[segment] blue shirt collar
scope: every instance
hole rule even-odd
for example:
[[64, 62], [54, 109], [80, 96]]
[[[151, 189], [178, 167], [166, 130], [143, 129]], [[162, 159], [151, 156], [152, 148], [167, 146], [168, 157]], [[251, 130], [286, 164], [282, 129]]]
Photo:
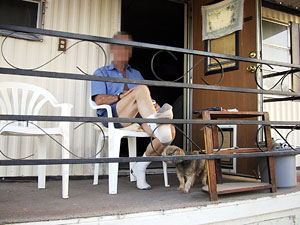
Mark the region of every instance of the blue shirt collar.
[[[107, 67], [109, 69], [107, 70], [112, 70], [116, 69], [113, 62]], [[132, 69], [130, 65], [128, 64], [127, 63], [126, 70], [127, 70], [131, 71]]]

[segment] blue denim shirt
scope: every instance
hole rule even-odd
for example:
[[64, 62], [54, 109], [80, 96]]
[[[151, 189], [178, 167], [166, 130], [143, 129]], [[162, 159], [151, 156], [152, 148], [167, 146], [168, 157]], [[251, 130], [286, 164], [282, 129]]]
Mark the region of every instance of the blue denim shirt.
[[[124, 83], [105, 82], [97, 81], [92, 81], [91, 84], [91, 96], [92, 98], [99, 94], [116, 95], [123, 92], [124, 88]], [[97, 69], [94, 73], [95, 76], [114, 77], [119, 78], [123, 78], [122, 74], [119, 70], [115, 68], [113, 63], [110, 64], [110, 65], [103, 67]], [[127, 65], [126, 70], [126, 77], [129, 79], [139, 79], [143, 80], [144, 79], [140, 73], [140, 72], [134, 69], [129, 65]], [[100, 108], [97, 112], [98, 115], [101, 116], [105, 110]], [[128, 84], [128, 88], [131, 89], [139, 85], [137, 84]]]

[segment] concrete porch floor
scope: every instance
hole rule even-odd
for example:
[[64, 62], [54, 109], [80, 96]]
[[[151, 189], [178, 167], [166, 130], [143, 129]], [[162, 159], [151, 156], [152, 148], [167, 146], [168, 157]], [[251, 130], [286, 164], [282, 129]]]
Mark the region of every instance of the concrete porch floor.
[[[269, 190], [262, 190], [249, 192], [237, 193], [219, 196], [219, 200], [216, 202], [209, 201], [209, 194], [201, 191], [199, 180], [187, 195], [177, 190], [178, 182], [175, 172], [169, 175], [170, 188], [165, 188], [163, 184], [163, 176], [160, 174], [147, 175], [148, 182], [152, 185], [152, 189], [147, 191], [138, 190], [135, 186], [135, 182], [130, 182], [128, 176], [120, 176], [118, 182], [118, 195], [108, 195], [108, 179], [100, 179], [97, 186], [92, 185], [92, 179], [70, 180], [69, 191], [70, 199], [61, 199], [61, 182], [53, 180], [47, 181], [45, 190], [38, 190], [36, 181], [20, 181], [2, 180], [0, 183], [0, 224], [53, 220], [95, 217], [110, 215], [119, 215], [140, 212], [159, 211], [182, 208], [202, 206], [224, 202], [253, 199], [300, 191], [300, 185], [290, 188], [279, 188], [277, 193], [270, 193]], [[250, 179], [224, 175], [224, 182], [249, 181]], [[257, 180], [251, 179], [255, 182]]]

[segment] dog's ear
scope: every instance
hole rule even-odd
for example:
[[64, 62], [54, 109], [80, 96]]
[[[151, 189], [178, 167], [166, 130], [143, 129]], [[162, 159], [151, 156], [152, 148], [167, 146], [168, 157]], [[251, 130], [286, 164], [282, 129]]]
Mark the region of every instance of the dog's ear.
[[[168, 146], [163, 150], [162, 155], [163, 156], [173, 156], [169, 154], [173, 151], [171, 151], [171, 146], [170, 145]], [[169, 165], [174, 165], [174, 162], [172, 161], [164, 161]]]
[[[170, 145], [168, 146], [164, 149], [164, 150], [162, 154], [164, 156], [174, 156], [178, 155], [178, 154], [181, 149], [178, 147], [174, 145]], [[171, 165], [173, 164], [174, 166], [174, 162], [176, 165], [176, 163], [180, 163], [181, 161], [181, 160], [179, 161], [166, 161], [167, 164]]]
[[171, 146], [168, 146], [163, 150], [162, 155], [165, 156], [169, 156], [172, 151], [171, 150]]
[[176, 146], [170, 145], [168, 146], [164, 149], [162, 156], [163, 155], [168, 156], [173, 155], [176, 150]]
[[186, 153], [183, 149], [179, 148], [178, 147], [177, 154], [178, 155], [186, 155]]

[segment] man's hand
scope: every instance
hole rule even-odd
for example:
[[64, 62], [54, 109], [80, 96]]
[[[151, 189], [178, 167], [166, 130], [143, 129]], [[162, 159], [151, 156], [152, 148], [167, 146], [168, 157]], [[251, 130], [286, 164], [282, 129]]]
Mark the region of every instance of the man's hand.
[[[100, 95], [102, 94], [95, 96], [95, 103], [98, 105], [107, 104], [111, 104], [115, 103], [118, 99], [118, 96], [116, 95]], [[120, 99], [121, 99], [130, 94], [134, 89], [133, 87], [132, 89], [125, 91], [120, 95]]]
[[128, 95], [129, 94], [135, 89], [133, 88], [131, 89], [130, 89], [124, 92], [120, 95], [121, 99]]
[[160, 105], [158, 104], [155, 105], [155, 109], [157, 112], [160, 108]]

